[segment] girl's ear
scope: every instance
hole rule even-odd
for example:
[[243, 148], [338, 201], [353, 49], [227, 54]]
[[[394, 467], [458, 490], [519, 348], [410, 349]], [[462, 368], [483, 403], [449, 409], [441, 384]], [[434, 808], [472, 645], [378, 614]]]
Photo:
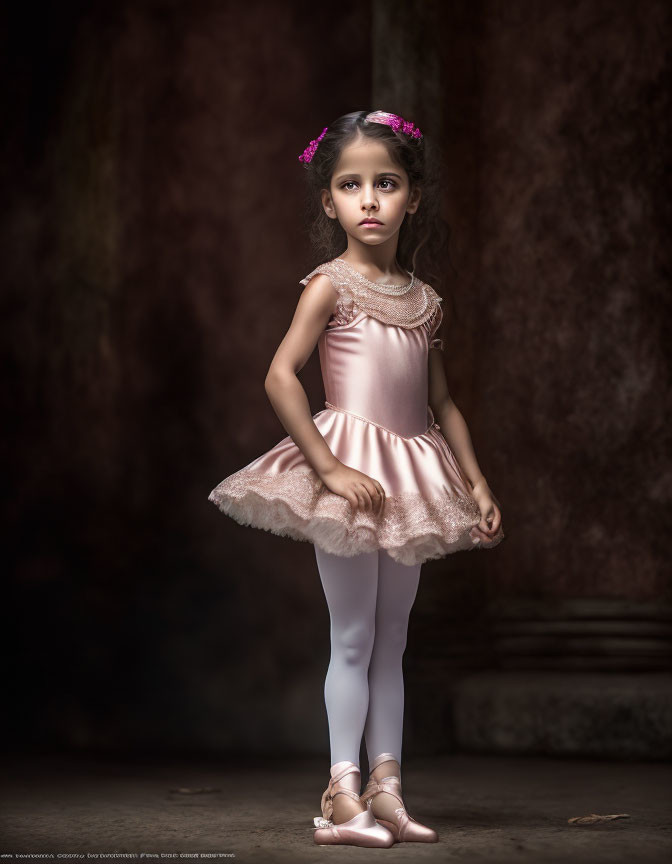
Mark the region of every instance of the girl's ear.
[[418, 208], [421, 199], [422, 191], [419, 186], [414, 186], [410, 193], [409, 198], [408, 204], [406, 210], [407, 213], [412, 214], [416, 212]]
[[337, 215], [334, 206], [332, 197], [329, 190], [325, 189], [321, 189], [321, 198], [323, 206], [325, 212], [329, 218], [336, 219]]

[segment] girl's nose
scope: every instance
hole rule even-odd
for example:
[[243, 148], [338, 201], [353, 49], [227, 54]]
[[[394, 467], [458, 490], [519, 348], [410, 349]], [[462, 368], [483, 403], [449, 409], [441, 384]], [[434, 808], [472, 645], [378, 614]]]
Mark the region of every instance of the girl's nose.
[[377, 200], [374, 193], [373, 189], [369, 188], [363, 187], [362, 192], [361, 205], [363, 210], [368, 210], [374, 207], [377, 207]]

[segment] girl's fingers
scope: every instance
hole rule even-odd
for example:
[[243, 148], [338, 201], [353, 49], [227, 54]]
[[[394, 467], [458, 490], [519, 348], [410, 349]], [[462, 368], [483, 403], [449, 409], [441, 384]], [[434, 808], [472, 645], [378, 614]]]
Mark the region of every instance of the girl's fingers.
[[385, 504], [386, 498], [385, 490], [380, 483], [376, 483], [379, 490], [380, 496], [379, 516], [382, 512]]
[[371, 500], [371, 510], [372, 514], [376, 514], [378, 510], [379, 504], [379, 496], [378, 491], [373, 485], [370, 487], [366, 487]]
[[479, 525], [473, 527], [471, 531], [472, 541], [475, 543], [486, 545], [491, 541], [491, 537], [480, 529]]
[[480, 544], [483, 540], [483, 536], [482, 532], [478, 528], [478, 526], [473, 526], [470, 531], [470, 535], [472, 540], [472, 543], [476, 544]]
[[489, 536], [494, 536], [497, 532], [501, 523], [501, 513], [497, 507], [493, 504], [484, 516], [483, 514], [478, 527]]
[[373, 506], [373, 501], [369, 492], [365, 485], [363, 483], [358, 487], [361, 491], [362, 496], [364, 504], [363, 510], [367, 511], [372, 510]]
[[352, 486], [347, 497], [350, 502], [353, 509], [359, 509], [381, 515], [385, 501], [385, 492], [382, 486], [377, 481], [371, 480], [371, 485], [363, 482], [356, 482]]
[[491, 520], [490, 533], [494, 535], [497, 533], [500, 527], [502, 519], [501, 512], [497, 505], [493, 505], [492, 522]]
[[369, 490], [373, 501], [373, 512], [379, 516], [382, 511], [384, 500], [384, 491], [377, 481], [372, 481], [372, 488]]

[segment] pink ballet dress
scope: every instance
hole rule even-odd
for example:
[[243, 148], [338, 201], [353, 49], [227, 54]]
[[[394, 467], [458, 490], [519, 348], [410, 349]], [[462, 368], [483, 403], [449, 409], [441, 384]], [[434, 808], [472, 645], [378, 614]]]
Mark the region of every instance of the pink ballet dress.
[[393, 286], [372, 282], [341, 257], [317, 266], [300, 284], [306, 285], [316, 273], [328, 274], [338, 294], [337, 309], [317, 341], [326, 400], [324, 409], [313, 415], [313, 421], [337, 460], [378, 480], [387, 494], [381, 515], [354, 509], [346, 498], [328, 490], [290, 436], [218, 484], [207, 498], [238, 523], [314, 544], [331, 553], [347, 557], [384, 548], [395, 561], [411, 566], [458, 551], [497, 546], [505, 536], [501, 528], [492, 541], [474, 544], [469, 530], [481, 521], [479, 506], [471, 494], [472, 488], [434, 419], [428, 400], [428, 353], [430, 347], [443, 349], [442, 340], [434, 338], [442, 319], [441, 299], [431, 286], [412, 275], [407, 286]]

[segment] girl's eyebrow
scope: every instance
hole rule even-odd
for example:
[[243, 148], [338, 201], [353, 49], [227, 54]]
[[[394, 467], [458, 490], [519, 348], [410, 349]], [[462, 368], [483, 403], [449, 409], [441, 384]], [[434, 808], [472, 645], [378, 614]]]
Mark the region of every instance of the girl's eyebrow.
[[[350, 173], [340, 175], [334, 182], [339, 182], [346, 177], [355, 177], [359, 178], [360, 176], [359, 174], [352, 172], [348, 172]], [[397, 177], [402, 180], [401, 175], [391, 171], [384, 171], [379, 173], [375, 176], [381, 176], [383, 175]]]

